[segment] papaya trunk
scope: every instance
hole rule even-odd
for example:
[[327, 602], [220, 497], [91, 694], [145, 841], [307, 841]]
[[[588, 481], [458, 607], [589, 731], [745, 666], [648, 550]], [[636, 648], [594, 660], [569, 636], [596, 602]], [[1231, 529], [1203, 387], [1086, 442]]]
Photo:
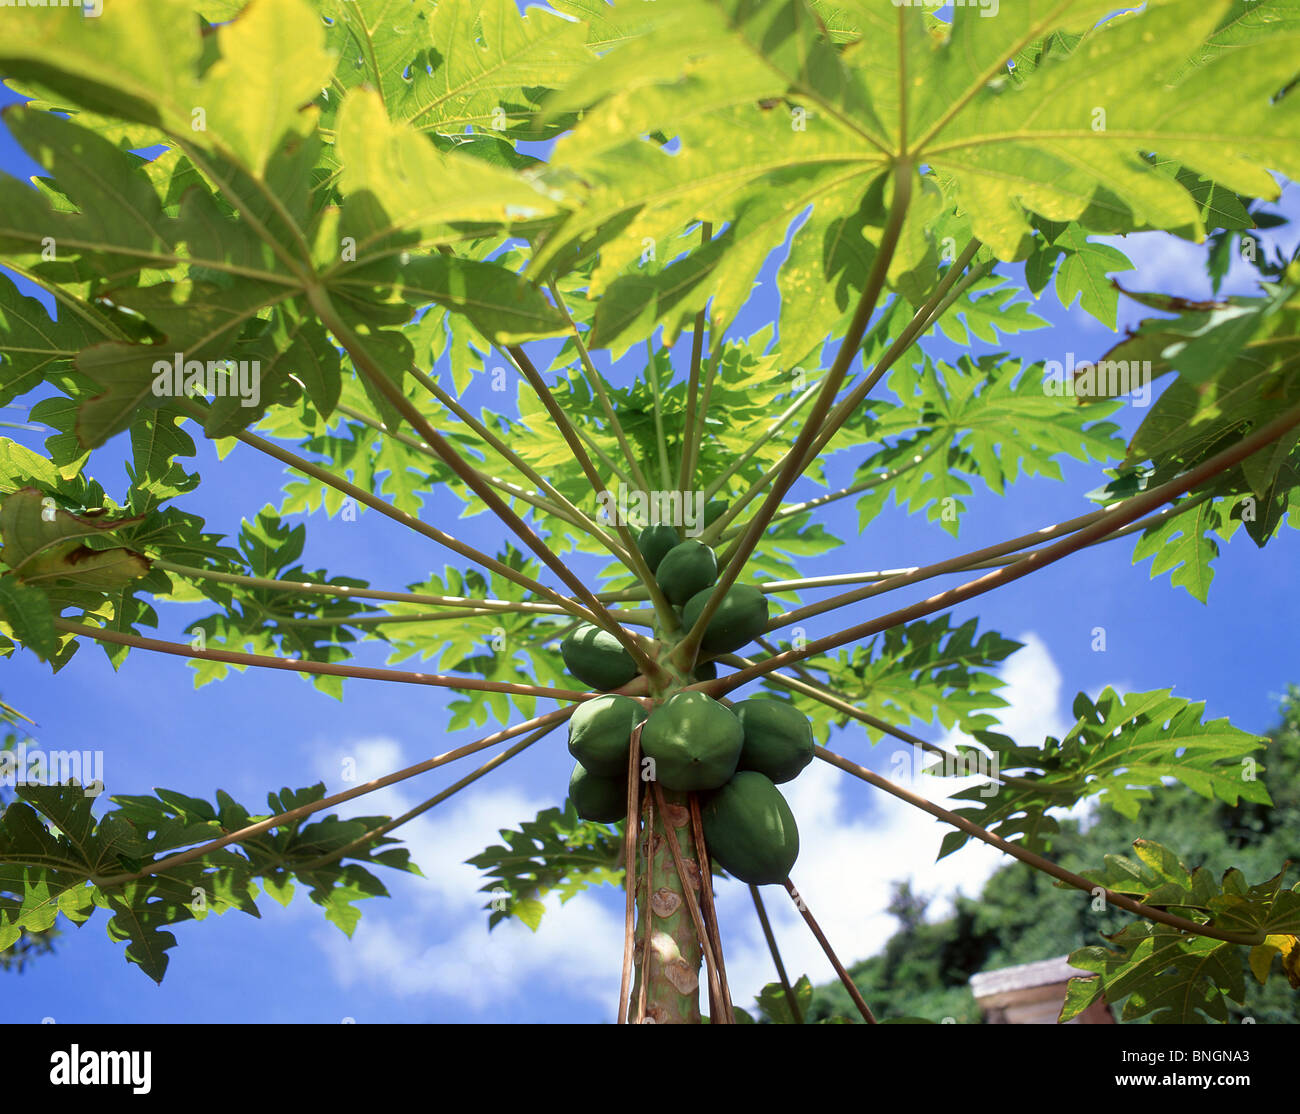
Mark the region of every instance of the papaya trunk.
[[[697, 901], [699, 896], [699, 873], [686, 793], [663, 790], [664, 810], [657, 807], [651, 787], [647, 785], [643, 800], [646, 818], [654, 817], [643, 825], [638, 847], [638, 877], [636, 942], [635, 953], [636, 973], [631, 995], [630, 1018], [660, 1024], [700, 1024], [699, 993], [703, 950], [685, 897], [684, 884], [691, 884]], [[687, 881], [679, 877], [665, 831], [665, 824], [671, 824], [681, 851]], [[644, 992], [644, 1016], [639, 1011], [639, 1003]]]

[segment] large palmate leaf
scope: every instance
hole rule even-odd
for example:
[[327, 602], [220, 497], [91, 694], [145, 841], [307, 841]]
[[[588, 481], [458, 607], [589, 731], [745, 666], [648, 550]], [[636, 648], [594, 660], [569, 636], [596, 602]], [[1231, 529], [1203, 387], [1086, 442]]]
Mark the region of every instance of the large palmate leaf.
[[586, 45], [586, 27], [534, 6], [524, 15], [512, 0], [446, 0], [431, 8], [401, 0], [327, 0], [322, 6], [331, 23], [327, 41], [340, 53], [345, 64], [339, 66], [335, 80], [341, 88], [365, 82], [378, 90], [388, 116], [446, 136], [462, 136], [467, 127], [525, 138], [537, 137], [529, 126], [545, 92], [560, 86], [594, 57]]
[[47, 595], [38, 588], [27, 584], [11, 573], [0, 574], [0, 618], [4, 629], [45, 659], [54, 657], [59, 648], [59, 638], [54, 625], [54, 611]]
[[[1110, 484], [1095, 493], [1105, 502], [1162, 482], [1209, 458], [1233, 440], [1257, 429], [1300, 400], [1300, 349], [1295, 338], [1299, 307], [1293, 282], [1264, 283], [1264, 296], [1203, 302], [1149, 293], [1130, 293], [1137, 302], [1173, 316], [1148, 319], [1096, 362], [1094, 384], [1102, 398], [1136, 381], [1142, 405], [1151, 404]], [[1275, 537], [1292, 512], [1296, 496], [1297, 438], [1292, 432], [1174, 504], [1176, 513], [1147, 527], [1134, 550], [1134, 562], [1153, 556], [1152, 576], [1171, 570], [1173, 582], [1204, 602], [1214, 574], [1211, 562], [1219, 555], [1220, 541], [1228, 541], [1242, 525], [1259, 547]], [[1151, 402], [1152, 382], [1171, 373], [1177, 377]]]
[[[97, 488], [66, 481], [47, 485], [57, 496], [26, 486], [0, 500], [0, 561], [9, 568], [2, 579], [5, 617], [12, 628], [25, 630], [35, 650], [57, 662], [66, 659], [51, 641], [54, 617], [68, 608], [78, 609], [91, 625], [135, 633], [139, 626], [157, 626], [156, 612], [140, 597], [168, 592], [172, 586], [166, 574], [152, 565], [157, 556], [186, 560], [226, 559], [230, 552], [218, 544], [218, 536], [203, 531], [203, 520], [173, 508], [158, 509], [152, 496], [139, 487], [131, 492], [142, 513], [122, 516]], [[125, 658], [128, 648], [105, 643], [105, 650], [115, 667]], [[79, 515], [61, 508], [60, 501], [85, 507]], [[68, 641], [63, 647], [69, 655], [76, 643]]]
[[[1109, 361], [1141, 362], [1152, 377], [1174, 370], [1179, 376], [1152, 407], [1130, 446], [1129, 458], [1165, 461], [1172, 453], [1189, 463], [1222, 439], [1226, 432], [1258, 427], [1295, 402], [1300, 378], [1300, 342], [1296, 335], [1300, 304], [1295, 285], [1269, 286], [1266, 298], [1236, 299], [1203, 307], [1170, 306], [1185, 311], [1175, 320], [1153, 320], [1106, 356]], [[1294, 443], [1294, 437], [1275, 446], [1272, 454], [1256, 462], [1261, 482], [1270, 480]]]
[[[347, 622], [363, 612], [357, 601], [313, 592], [296, 593], [241, 584], [208, 583], [199, 570], [194, 577], [205, 590], [199, 599], [207, 598], [221, 606], [220, 612], [190, 621], [185, 632], [203, 648], [254, 652], [318, 662], [339, 662], [350, 656], [348, 645], [357, 640]], [[304, 525], [289, 526], [268, 506], [252, 521], [242, 522], [236, 551], [224, 548], [220, 554], [204, 553], [205, 561], [217, 555], [216, 571], [243, 577], [279, 580], [289, 585], [315, 584], [332, 586], [342, 594], [349, 588], [366, 586], [364, 581], [348, 577], [332, 577], [323, 569], [307, 570], [299, 562], [307, 536]], [[191, 660], [196, 688], [246, 667], [208, 659]], [[310, 674], [311, 683], [320, 690], [341, 699], [343, 677]]]
[[145, 575], [149, 569], [148, 559], [141, 553], [113, 543], [115, 530], [131, 523], [79, 517], [62, 511], [36, 489], [26, 488], [7, 496], [0, 505], [0, 537], [3, 541], [0, 557], [17, 578], [25, 583], [54, 590], [70, 582], [90, 590], [111, 590]]
[[[1231, 942], [1189, 934], [1164, 924], [1137, 922], [1108, 937], [1114, 947], [1090, 946], [1071, 953], [1070, 965], [1099, 974], [1100, 978], [1071, 980], [1060, 1020], [1067, 1022], [1100, 998], [1114, 1005], [1124, 1001], [1123, 1022], [1148, 1016], [1152, 1023], [1198, 1024], [1228, 1021], [1225, 998], [1241, 1003], [1245, 993], [1242, 968]], [[1239, 870], [1229, 869], [1218, 882], [1204, 867], [1189, 872], [1172, 850], [1144, 839], [1134, 842], [1135, 859], [1108, 854], [1104, 870], [1083, 872], [1095, 884], [1219, 929], [1267, 937], [1277, 951], [1300, 930], [1300, 888], [1284, 889], [1285, 870], [1267, 881], [1251, 887]]]
[[[1010, 82], [1006, 60], [1061, 31], [1088, 31], [1115, 7], [1101, 0], [1009, 5], [994, 18], [975, 6], [957, 7], [950, 26], [930, 23], [922, 7], [867, 0], [837, 6], [841, 25], [857, 33], [836, 47], [805, 0], [753, 5], [737, 0], [663, 0], [650, 31], [611, 50], [555, 99], [555, 110], [584, 108], [583, 121], [558, 145], [548, 178], [575, 198], [577, 211], [532, 263], [539, 272], [557, 265], [566, 249], [599, 233], [602, 257], [592, 293], [651, 242], [665, 242], [691, 220], [743, 225], [759, 206], [795, 216], [811, 203], [814, 214], [795, 237], [792, 260], [806, 237], [826, 279], [836, 280], [848, 258], [820, 246], [846, 220], [849, 236], [876, 236], [851, 216], [885, 174], [924, 166], [946, 201], [958, 205], [969, 230], [1004, 260], [1021, 256], [1032, 232], [1031, 216], [1063, 224], [1105, 211], [1117, 232], [1139, 228], [1204, 229], [1202, 211], [1185, 185], [1146, 159], [1153, 153], [1246, 196], [1277, 196], [1269, 168], [1292, 174], [1300, 163], [1293, 97], [1272, 104], [1271, 96], [1296, 73], [1294, 30], [1282, 23], [1254, 47], [1249, 75], [1224, 55], [1177, 77], [1228, 14], [1228, 0], [1200, 5], [1151, 4], [1143, 14], [1117, 17], [1090, 31], [1076, 47]], [[785, 237], [786, 224], [763, 222], [712, 263], [698, 298], [753, 275], [762, 260], [755, 238], [774, 248]], [[816, 314], [821, 283], [786, 285], [783, 323]], [[1063, 289], [1085, 293], [1086, 255], [1076, 272], [1063, 271]], [[662, 132], [680, 141], [671, 151], [640, 137]], [[850, 285], [860, 286], [868, 252], [860, 252]], [[1218, 95], [1230, 83], [1235, 97]]]
[[[1199, 303], [1153, 294], [1131, 295], [1144, 304], [1177, 316], [1150, 319], [1097, 362], [1098, 384], [1114, 371], [1149, 383], [1160, 376], [1176, 372], [1177, 378], [1155, 400], [1130, 444], [1123, 470], [1147, 484], [1160, 482], [1209, 458], [1231, 441], [1259, 429], [1300, 400], [1300, 345], [1295, 341], [1300, 308], [1295, 281], [1262, 284], [1265, 296]], [[1214, 497], [1215, 504], [1199, 506], [1191, 522], [1173, 518], [1147, 532], [1134, 557], [1139, 559], [1152, 552], [1157, 539], [1177, 542], [1177, 553], [1162, 554], [1153, 572], [1183, 565], [1177, 581], [1203, 601], [1210, 577], [1209, 560], [1218, 553], [1214, 542], [1204, 538], [1210, 528], [1226, 541], [1240, 524], [1260, 547], [1275, 536], [1291, 511], [1296, 487], [1297, 435], [1291, 431], [1202, 489], [1201, 496]]]
[[1020, 291], [999, 275], [978, 280], [937, 319], [938, 328], [949, 340], [964, 346], [971, 345], [977, 340], [993, 345], [1002, 344], [1001, 337], [1046, 327], [1047, 322], [1032, 312], [1027, 303], [1019, 300]]
[[1234, 0], [1221, 17], [1219, 24], [1200, 50], [1191, 60], [1191, 64], [1199, 64], [1252, 47], [1283, 28], [1291, 32], [1300, 31], [1300, 4], [1295, 0]]
[[1119, 951], [1095, 945], [1070, 953], [1070, 965], [1096, 973], [1100, 978], [1071, 979], [1059, 1020], [1070, 1021], [1098, 1000], [1125, 1003], [1122, 1020], [1130, 1021], [1150, 1015], [1153, 1023], [1182, 1024], [1226, 1023], [1229, 1019], [1225, 998], [1240, 1002], [1246, 991], [1241, 969], [1232, 944], [1201, 936], [1191, 936], [1161, 924], [1136, 921], [1109, 938]]
[[378, 243], [410, 233], [399, 241], [404, 250], [457, 238], [447, 226], [459, 222], [496, 222], [535, 217], [553, 209], [553, 203], [515, 173], [463, 155], [441, 153], [411, 125], [390, 120], [383, 103], [375, 92], [359, 88], [348, 96], [338, 116], [337, 153], [344, 163], [340, 183], [347, 197], [341, 220], [342, 233], [356, 237], [358, 258], [368, 256]]
[[[401, 118], [391, 118], [378, 92], [351, 88], [332, 117], [327, 149], [315, 101], [343, 61], [326, 50], [326, 28], [307, 0], [257, 0], [205, 41], [198, 20], [173, 6], [162, 21], [144, 0], [124, 0], [96, 20], [30, 21], [0, 49], [0, 66], [90, 115], [112, 114], [146, 127], [167, 150], [153, 165], [75, 120], [31, 108], [11, 110], [6, 118], [18, 139], [50, 173], [37, 191], [12, 179], [0, 179], [0, 247], [25, 261], [25, 276], [50, 287], [66, 282], [81, 306], [108, 296], [73, 323], [36, 340], [27, 307], [4, 376], [10, 393], [31, 385], [35, 369], [65, 358], [73, 337], [82, 341], [74, 365], [101, 389], [79, 404], [78, 439], [91, 447], [129, 425], [136, 410], [178, 404], [156, 381], [157, 359], [252, 366], [258, 391], [246, 401], [218, 400], [206, 422], [212, 436], [237, 432], [275, 404], [293, 403], [303, 389], [325, 414], [338, 396], [338, 362], [314, 311], [335, 292], [354, 328], [399, 323], [430, 303], [473, 314], [487, 334], [509, 341], [561, 333], [565, 322], [539, 292], [505, 268], [420, 253], [465, 238], [465, 225], [498, 227], [550, 213], [556, 204], [509, 167], [435, 145]], [[145, 83], [134, 65], [111, 74], [101, 62], [105, 48], [119, 48], [165, 72]], [[438, 14], [468, 31], [486, 26], [463, 5], [447, 4]], [[482, 85], [494, 70], [471, 44], [465, 57]], [[496, 4], [499, 29], [519, 20]], [[328, 148], [331, 172], [316, 171]], [[98, 335], [77, 335], [90, 322]], [[426, 40], [406, 60], [431, 47]]]
[[[1254, 774], [1255, 754], [1266, 742], [1220, 719], [1202, 722], [1204, 705], [1172, 696], [1169, 689], [1121, 696], [1108, 687], [1095, 703], [1081, 692], [1072, 706], [1077, 721], [1060, 741], [1049, 737], [1041, 747], [1022, 745], [994, 731], [976, 730], [971, 736], [990, 751], [998, 776], [1015, 775], [990, 794], [986, 786], [963, 790], [953, 796], [981, 802], [979, 807], [956, 811], [1006, 838], [1016, 835], [1029, 847], [1047, 846], [1057, 826], [1047, 810], [1070, 807], [1086, 797], [1095, 797], [1124, 816], [1136, 819], [1141, 805], [1166, 778], [1178, 780], [1202, 796], [1235, 805], [1240, 800], [1270, 804], [1267, 790]], [[962, 847], [970, 836], [959, 830], [944, 836], [940, 857]], [[964, 755], [975, 748], [959, 748]]]
[[489, 879], [479, 890], [489, 894], [489, 929], [507, 917], [516, 917], [535, 931], [546, 909], [542, 899], [550, 892], [558, 892], [562, 904], [592, 885], [621, 883], [624, 873], [622, 865], [623, 837], [617, 828], [578, 819], [571, 801], [566, 801], [564, 809], [548, 808], [513, 830], [500, 830], [504, 844], [491, 846], [467, 862], [483, 871]]
[[885, 480], [858, 500], [859, 517], [863, 527], [878, 515], [891, 496], [913, 512], [927, 507], [927, 515], [956, 536], [971, 487], [966, 477], [981, 479], [994, 493], [1004, 494], [1007, 486], [1023, 474], [1061, 479], [1059, 456], [1105, 461], [1123, 456], [1117, 425], [1104, 420], [1119, 408], [1113, 401], [1081, 409], [1071, 398], [1045, 388], [1044, 374], [1036, 367], [1025, 368], [1017, 361], [989, 355], [975, 360], [963, 356], [955, 366], [926, 362], [920, 370], [899, 369], [889, 384], [904, 405], [881, 412], [867, 424], [874, 438], [898, 437], [858, 466], [856, 477], [864, 486], [877, 476]]
[[[394, 602], [383, 607], [394, 621], [375, 625], [378, 633], [391, 643], [390, 664], [416, 659], [432, 661], [435, 669], [467, 673], [490, 680], [566, 688], [572, 682], [553, 643], [570, 625], [567, 617], [499, 611], [477, 614], [462, 610], [443, 612], [436, 621], [414, 622], [405, 620], [432, 613], [427, 605]], [[432, 576], [409, 589], [419, 593], [522, 602], [528, 596], [526, 590], [494, 571], [485, 575], [475, 570], [463, 571], [447, 568], [442, 577]], [[452, 729], [484, 723], [490, 711], [501, 723], [507, 723], [513, 708], [528, 716], [536, 714], [536, 698], [526, 695], [465, 691], [450, 705]], [[527, 560], [510, 546], [500, 557], [504, 564], [534, 577], [539, 573], [539, 563]]]
[[1212, 534], [1227, 538], [1239, 523], [1224, 520], [1224, 508], [1221, 504], [1207, 500], [1146, 530], [1134, 547], [1133, 560], [1135, 564], [1149, 557], [1154, 557], [1151, 568], [1152, 579], [1164, 572], [1171, 572], [1171, 582], [1186, 589], [1194, 597], [1205, 603], [1214, 574], [1211, 562], [1219, 556], [1219, 546]]
[[1049, 228], [1026, 264], [1026, 279], [1031, 289], [1037, 295], [1055, 273], [1055, 289], [1061, 305], [1070, 306], [1078, 297], [1082, 309], [1111, 329], [1116, 327], [1118, 310], [1118, 292], [1109, 275], [1117, 271], [1131, 270], [1133, 265], [1123, 253], [1111, 246], [1090, 241], [1080, 225], [1072, 223], [1059, 231]]
[[[816, 673], [823, 674], [830, 689], [859, 708], [891, 723], [932, 722], [973, 732], [996, 723], [996, 710], [1007, 704], [995, 691], [1004, 684], [991, 670], [1022, 646], [991, 631], [976, 635], [976, 620], [952, 628], [946, 616], [894, 628], [869, 644], [836, 655], [812, 657], [806, 665]], [[851, 718], [829, 706], [804, 701], [799, 706], [809, 717], [819, 740], [826, 742], [831, 726], [845, 726]], [[865, 730], [874, 741], [881, 733], [869, 725]]]
[[[375, 849], [396, 841], [378, 836], [369, 845], [349, 846], [387, 818], [362, 816], [345, 821], [333, 816], [284, 824], [246, 843], [234, 844], [137, 879], [129, 878], [169, 852], [210, 841], [265, 818], [253, 816], [221, 791], [216, 805], [161, 789], [156, 797], [113, 797], [118, 807], [98, 818], [91, 813], [93, 797], [80, 787], [23, 785], [0, 819], [0, 950], [10, 945], [24, 931], [44, 931], [61, 915], [80, 925], [99, 908], [110, 910], [109, 935], [126, 943], [126, 958], [160, 983], [168, 966], [167, 951], [177, 945], [171, 926], [235, 908], [257, 917], [255, 878], [283, 903], [292, 895], [294, 878], [312, 887], [312, 899], [325, 908], [327, 917], [349, 935], [359, 914], [350, 903], [364, 896], [387, 896], [383, 884], [357, 861], [414, 871], [405, 849]], [[323, 799], [323, 784], [269, 796], [270, 816]]]
[[1251, 364], [1258, 370], [1275, 369], [1300, 356], [1300, 342], [1295, 335], [1298, 307], [1295, 284], [1268, 285], [1265, 297], [1236, 296], [1219, 301], [1199, 303], [1159, 294], [1127, 292], [1129, 297], [1156, 310], [1177, 315], [1172, 320], [1157, 317], [1143, 322], [1136, 331], [1105, 355], [1104, 359], [1149, 364], [1152, 379], [1175, 371], [1186, 384], [1199, 387], [1219, 378], [1235, 361]]
[[78, 351], [99, 338], [72, 313], [64, 312], [56, 322], [36, 299], [21, 295], [8, 277], [0, 274], [0, 404], [27, 392], [47, 377], [69, 368]]

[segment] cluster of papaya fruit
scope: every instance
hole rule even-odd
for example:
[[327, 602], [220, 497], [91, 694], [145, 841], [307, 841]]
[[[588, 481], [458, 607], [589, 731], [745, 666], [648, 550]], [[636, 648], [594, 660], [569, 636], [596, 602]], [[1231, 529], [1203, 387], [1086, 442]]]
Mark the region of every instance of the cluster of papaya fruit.
[[[783, 882], [797, 857], [800, 842], [794, 818], [777, 785], [795, 778], [813, 759], [813, 736], [807, 719], [792, 705], [776, 699], [751, 699], [728, 706], [703, 693], [675, 686], [647, 712], [641, 700], [613, 692], [637, 676], [637, 664], [613, 636], [587, 624], [566, 635], [560, 650], [570, 674], [606, 694], [581, 703], [569, 722], [569, 751], [577, 761], [568, 790], [579, 817], [606, 823], [624, 819], [632, 733], [642, 721], [641, 750], [653, 763], [653, 776], [665, 789], [700, 793], [704, 834], [713, 860], [734, 876], [753, 885]], [[717, 558], [711, 547], [695, 539], [681, 540], [674, 526], [652, 525], [641, 532], [637, 543], [666, 598], [679, 611], [683, 635], [692, 628], [708, 601], [718, 576]], [[766, 628], [768, 600], [756, 587], [738, 584], [730, 587], [706, 628], [699, 648], [702, 656], [737, 651]], [[696, 682], [717, 677], [714, 662], [697, 663], [692, 676]]]

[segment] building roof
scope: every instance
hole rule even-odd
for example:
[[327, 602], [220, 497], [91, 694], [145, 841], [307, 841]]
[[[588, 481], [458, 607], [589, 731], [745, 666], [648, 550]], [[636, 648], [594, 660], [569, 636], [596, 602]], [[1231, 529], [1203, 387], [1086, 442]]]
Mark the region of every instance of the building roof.
[[1070, 966], [1067, 955], [1051, 959], [978, 973], [968, 980], [976, 999], [1010, 991], [1061, 983], [1073, 978], [1091, 974]]

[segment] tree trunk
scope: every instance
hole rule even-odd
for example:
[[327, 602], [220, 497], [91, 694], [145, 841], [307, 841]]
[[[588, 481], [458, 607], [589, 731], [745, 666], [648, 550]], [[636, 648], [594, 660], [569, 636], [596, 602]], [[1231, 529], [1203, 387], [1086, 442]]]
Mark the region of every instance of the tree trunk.
[[[643, 783], [643, 818], [653, 814], [653, 822], [644, 824], [637, 847], [639, 882], [636, 898], [637, 922], [634, 956], [635, 970], [629, 1013], [631, 1020], [662, 1024], [700, 1024], [699, 986], [703, 953], [665, 831], [665, 823], [671, 824], [679, 845], [685, 871], [698, 901], [700, 879], [686, 793], [663, 790], [664, 810], [659, 809], [652, 783]], [[638, 1008], [644, 984], [644, 1015]], [[651, 880], [648, 898], [646, 878]]]

